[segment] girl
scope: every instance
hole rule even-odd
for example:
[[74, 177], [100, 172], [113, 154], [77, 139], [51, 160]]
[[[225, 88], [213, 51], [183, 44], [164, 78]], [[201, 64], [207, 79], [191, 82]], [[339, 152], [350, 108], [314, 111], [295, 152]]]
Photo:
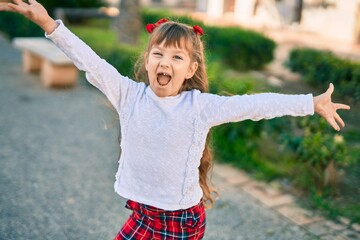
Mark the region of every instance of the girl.
[[284, 95], [271, 93], [226, 97], [207, 93], [207, 78], [205, 69], [203, 47], [201, 40], [202, 30], [199, 26], [193, 27], [163, 19], [155, 24], [149, 24], [146, 29], [150, 34], [149, 44], [142, 58], [138, 63], [136, 73], [137, 82], [123, 76], [105, 61], [101, 59], [84, 43], [66, 28], [61, 21], [54, 21], [42, 6], [34, 0], [30, 0], [28, 4], [17, 0], [12, 3], [0, 5], [0, 10], [13, 11], [22, 14], [40, 26], [49, 38], [71, 58], [79, 69], [85, 71], [87, 80], [105, 94], [120, 116], [121, 130], [121, 144], [122, 152], [114, 186], [116, 192], [128, 200], [126, 207], [134, 211], [114, 239], [202, 239], [205, 231], [205, 205], [211, 206], [213, 202], [212, 191], [207, 180], [207, 174], [211, 166], [211, 157], [208, 148], [207, 136], [211, 127], [224, 123], [250, 119], [254, 120], [267, 119], [286, 115], [301, 116], [317, 113], [324, 117], [335, 130], [340, 130], [339, 124], [344, 128], [344, 123], [335, 110], [342, 109], [350, 109], [347, 105], [331, 103], [332, 84], [324, 94], [314, 97], [310, 94], [306, 95]]

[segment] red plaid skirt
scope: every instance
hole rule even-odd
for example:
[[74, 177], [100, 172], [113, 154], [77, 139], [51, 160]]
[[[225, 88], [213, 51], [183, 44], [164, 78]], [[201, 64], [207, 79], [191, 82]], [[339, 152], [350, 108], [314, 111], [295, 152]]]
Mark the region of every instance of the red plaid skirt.
[[172, 211], [168, 211], [160, 209], [128, 200], [125, 207], [133, 211], [133, 212], [120, 231], [113, 240], [128, 240], [159, 239], [174, 240], [178, 239], [189, 240], [198, 240], [203, 238], [205, 232], [206, 218], [204, 207], [202, 203], [188, 209]]

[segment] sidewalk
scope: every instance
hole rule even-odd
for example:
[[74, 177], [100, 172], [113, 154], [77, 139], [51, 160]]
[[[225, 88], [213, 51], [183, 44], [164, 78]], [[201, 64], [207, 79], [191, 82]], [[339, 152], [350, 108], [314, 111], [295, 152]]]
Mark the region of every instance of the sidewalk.
[[[263, 182], [254, 181], [247, 174], [240, 170], [235, 169], [227, 165], [216, 164], [214, 168], [214, 172], [217, 177], [221, 177], [226, 182], [227, 186], [232, 186], [238, 188], [236, 189], [249, 195], [264, 207], [272, 210], [289, 221], [299, 227], [305, 230], [312, 238], [310, 239], [333, 240], [341, 240], [360, 239], [360, 224], [354, 224], [349, 227], [349, 220], [343, 218], [339, 224], [328, 220], [300, 207], [296, 202], [296, 198], [289, 194], [284, 193], [272, 186]], [[294, 237], [288, 239], [298, 239]]]
[[[106, 105], [107, 101], [101, 93], [88, 84], [81, 78], [76, 88], [65, 90], [48, 90], [41, 85], [38, 76], [24, 74], [21, 70], [21, 57], [19, 52], [11, 47], [8, 42], [0, 38], [0, 126], [0, 180], [1, 184], [0, 205], [0, 239], [34, 239], [38, 240], [45, 239], [57, 240], [70, 239], [78, 240], [85, 239], [112, 239], [128, 216], [130, 212], [124, 208], [125, 201], [114, 193], [113, 186], [119, 153], [117, 116]], [[213, 209], [207, 211], [207, 225], [206, 240], [232, 239], [247, 240], [302, 240], [325, 239], [360, 239], [360, 235], [343, 224], [339, 225], [329, 222], [299, 208], [294, 198], [272, 189], [265, 185], [249, 179], [245, 174], [228, 166], [216, 164], [214, 171], [214, 182], [220, 192], [220, 198]]]

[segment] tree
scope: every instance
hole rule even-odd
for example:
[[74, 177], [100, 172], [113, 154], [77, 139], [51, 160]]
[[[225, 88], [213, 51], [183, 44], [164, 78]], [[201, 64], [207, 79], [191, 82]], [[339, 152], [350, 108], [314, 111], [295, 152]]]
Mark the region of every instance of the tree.
[[141, 26], [140, 5], [140, 0], [121, 0], [119, 4], [120, 14], [116, 20], [116, 29], [118, 34], [118, 38], [119, 42], [125, 43], [129, 44], [134, 45], [138, 43], [138, 37], [140, 33]]
[[303, 4], [303, 0], [297, 0], [296, 3], [294, 11], [294, 22], [300, 23], [301, 21], [302, 16]]

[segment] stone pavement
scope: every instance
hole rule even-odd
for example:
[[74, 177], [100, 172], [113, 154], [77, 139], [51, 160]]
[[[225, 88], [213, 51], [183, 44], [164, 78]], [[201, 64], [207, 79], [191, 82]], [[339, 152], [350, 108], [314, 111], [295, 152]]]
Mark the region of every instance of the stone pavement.
[[[258, 202], [264, 206], [272, 210], [306, 231], [315, 239], [331, 240], [360, 239], [360, 224], [349, 224], [349, 220], [342, 218], [340, 223], [331, 221], [302, 208], [298, 205], [294, 196], [285, 193], [275, 187], [265, 183], [256, 181], [252, 179], [244, 172], [227, 165], [216, 164], [214, 168], [215, 174], [223, 178], [226, 182], [228, 187], [230, 185], [247, 194], [254, 198]], [[291, 239], [296, 239], [295, 237]]]
[[[24, 74], [21, 70], [21, 55], [5, 40], [0, 37], [0, 182], [1, 186], [0, 203], [0, 239], [8, 240], [15, 239], [49, 239], [53, 240], [74, 239], [112, 239], [130, 213], [124, 208], [125, 200], [116, 195], [113, 190], [113, 185], [119, 153], [117, 116], [113, 112], [105, 98], [81, 77], [76, 87], [72, 89], [52, 90], [44, 88], [39, 81], [39, 76]], [[216, 164], [214, 171], [214, 182], [220, 193], [220, 198], [213, 209], [207, 211], [207, 231], [204, 239], [213, 240], [223, 239], [260, 240], [360, 239], [358, 233], [344, 224], [335, 224], [308, 213], [296, 205], [296, 199], [272, 189], [264, 184], [252, 180], [243, 173], [228, 166]]]

